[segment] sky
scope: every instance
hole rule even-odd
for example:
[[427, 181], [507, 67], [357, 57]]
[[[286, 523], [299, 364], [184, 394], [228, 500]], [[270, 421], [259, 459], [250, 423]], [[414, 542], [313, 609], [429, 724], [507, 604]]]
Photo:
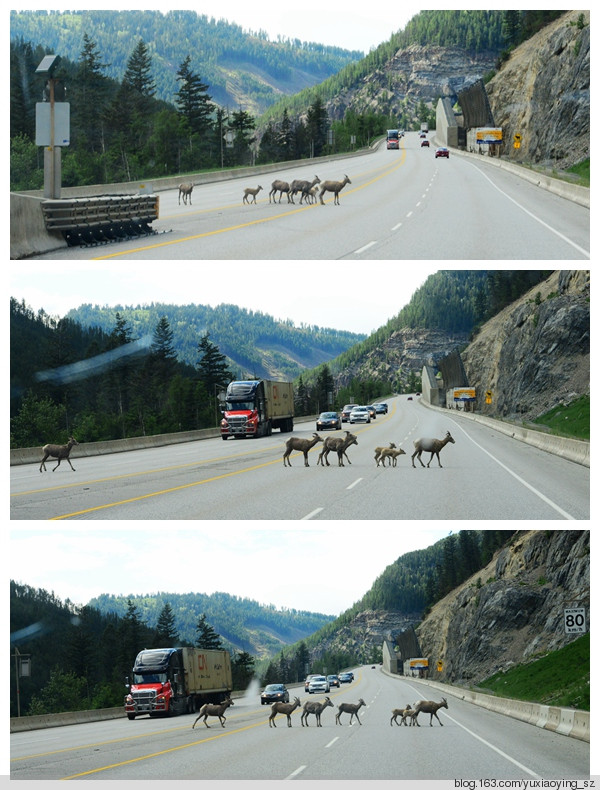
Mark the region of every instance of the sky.
[[[169, 304], [200, 304], [214, 307], [223, 303], [230, 303], [283, 320], [291, 319], [298, 327], [302, 324], [368, 334], [382, 326], [408, 303], [412, 295], [439, 266], [425, 262], [295, 262], [218, 261], [168, 262], [168, 268], [164, 262], [91, 262], [27, 261], [10, 264], [10, 296], [24, 302], [36, 312], [42, 308], [49, 315], [62, 317], [71, 309], [86, 303], [113, 306], [117, 304], [124, 306], [162, 302]], [[238, 284], [235, 288], [225, 286], [225, 281]], [[320, 282], [333, 284], [317, 288]], [[364, 283], [364, 274], [370, 279]]]
[[102, 593], [119, 595], [148, 594], [157, 592], [186, 593], [224, 592], [274, 606], [337, 615], [349, 608], [369, 590], [378, 576], [401, 555], [432, 545], [449, 534], [450, 528], [428, 528], [422, 523], [394, 522], [393, 526], [372, 522], [367, 525], [330, 525], [320, 529], [261, 525], [203, 521], [188, 525], [177, 522], [138, 525], [104, 522], [102, 528], [60, 525], [51, 528], [21, 524], [11, 531], [9, 576], [14, 581], [51, 592], [62, 601], [84, 604]]

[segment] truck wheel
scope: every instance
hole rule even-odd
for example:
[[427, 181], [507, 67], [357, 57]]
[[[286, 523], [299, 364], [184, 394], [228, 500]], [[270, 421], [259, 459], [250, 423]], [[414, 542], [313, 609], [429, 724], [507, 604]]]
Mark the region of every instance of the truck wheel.
[[136, 717], [136, 715], [132, 713], [128, 713], [127, 716], [129, 720], [134, 720]]
[[225, 442], [228, 438], [228, 436], [227, 435], [223, 435], [222, 433], [222, 438]]

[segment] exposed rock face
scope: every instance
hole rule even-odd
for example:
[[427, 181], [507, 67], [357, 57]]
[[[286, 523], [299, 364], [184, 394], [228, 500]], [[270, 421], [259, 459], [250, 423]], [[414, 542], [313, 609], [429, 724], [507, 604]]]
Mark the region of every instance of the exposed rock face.
[[[548, 280], [538, 285], [485, 324], [478, 336], [461, 354], [470, 385], [476, 387], [478, 395], [477, 410], [484, 414], [524, 420], [536, 418], [561, 402], [569, 402], [580, 395], [589, 393], [590, 377], [590, 270], [556, 271]], [[486, 390], [493, 391], [492, 405], [486, 405], [483, 397]]]
[[443, 671], [435, 676], [441, 681], [477, 683], [498, 671], [532, 659], [544, 652], [558, 649], [576, 638], [564, 630], [564, 607], [587, 607], [589, 624], [590, 580], [590, 530], [537, 530], [517, 534], [511, 544], [500, 551], [489, 565], [435, 605], [430, 614], [416, 629], [424, 656], [429, 656], [430, 665], [443, 660]]
[[365, 113], [369, 111], [382, 112], [399, 116], [409, 108], [415, 109], [418, 102], [423, 100], [430, 108], [439, 97], [450, 97], [453, 101], [466, 84], [480, 78], [493, 69], [497, 57], [495, 53], [486, 53], [473, 57], [461, 49], [450, 47], [412, 45], [397, 52], [384, 68], [378, 69], [364, 79], [361, 85], [341, 93], [326, 104], [330, 117], [339, 120], [343, 118], [345, 110], [349, 108], [358, 113]]
[[[504, 139], [509, 141], [510, 160], [541, 163], [559, 169], [565, 169], [589, 156], [590, 114], [590, 11], [569, 11], [516, 49], [508, 62], [486, 86], [496, 125], [503, 127]], [[513, 149], [512, 143], [515, 132], [522, 135], [521, 148]], [[583, 14], [584, 26], [579, 25], [579, 16]]]
[[324, 651], [342, 651], [357, 655], [366, 662], [371, 660], [373, 647], [380, 648], [384, 639], [390, 639], [398, 633], [414, 625], [420, 621], [420, 613], [406, 613], [398, 612], [366, 610], [360, 613], [347, 625], [342, 626], [335, 634], [320, 643], [311, 653], [311, 660], [318, 660]]
[[406, 384], [410, 372], [420, 375], [423, 367], [426, 363], [433, 363], [447, 355], [457, 347], [467, 342], [467, 334], [450, 334], [444, 331], [406, 328], [394, 332], [385, 342], [372, 349], [355, 364], [345, 367], [343, 371], [335, 374], [336, 382], [339, 386], [346, 386], [355, 378], [380, 380], [392, 382], [394, 387], [401, 388]]

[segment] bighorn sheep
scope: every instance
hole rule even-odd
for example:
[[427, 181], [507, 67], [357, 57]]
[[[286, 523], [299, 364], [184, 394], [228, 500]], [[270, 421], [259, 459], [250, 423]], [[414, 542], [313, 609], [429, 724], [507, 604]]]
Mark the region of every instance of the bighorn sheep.
[[309, 440], [296, 437], [290, 437], [286, 442], [286, 449], [283, 456], [283, 460], [284, 466], [291, 466], [291, 464], [289, 456], [294, 449], [302, 452], [304, 456], [304, 464], [307, 468], [309, 465], [307, 455], [310, 449], [319, 442], [323, 442], [323, 439], [317, 433], [313, 433], [313, 438]]
[[271, 713], [269, 717], [269, 726], [276, 727], [275, 722], [275, 718], [278, 713], [285, 714], [287, 717], [287, 726], [291, 728], [291, 713], [302, 704], [299, 698], [295, 696], [293, 703], [276, 702], [271, 705]]
[[[392, 716], [390, 720], [390, 726], [394, 722], [400, 727], [402, 723], [407, 727], [406, 720], [407, 716], [414, 712], [410, 704], [407, 704], [404, 709], [392, 709]], [[398, 724], [397, 717], [400, 716], [402, 721]]]
[[192, 729], [194, 728], [199, 719], [203, 717], [205, 726], [209, 729], [209, 726], [206, 721], [208, 716], [218, 716], [221, 726], [224, 727], [224, 723], [226, 720], [224, 713], [225, 709], [235, 704], [232, 699], [228, 698], [219, 704], [215, 704], [205, 703], [200, 709], [198, 716], [193, 724]]
[[351, 725], [353, 719], [355, 715], [360, 726], [361, 724], [358, 714], [358, 711], [361, 706], [365, 706], [366, 704], [362, 698], [360, 698], [358, 704], [345, 703], [341, 703], [338, 707], [338, 712], [335, 717], [336, 724], [341, 724], [340, 719], [341, 713], [345, 712], [349, 712], [351, 716], [349, 724]]
[[334, 193], [334, 204], [339, 205], [339, 193], [344, 186], [351, 183], [349, 178], [346, 174], [343, 181], [330, 181], [322, 182], [320, 186], [320, 194], [319, 196], [321, 204], [325, 205], [323, 199], [323, 194], [328, 191]]
[[328, 696], [322, 702], [310, 701], [305, 702], [301, 718], [301, 723], [303, 727], [305, 722], [308, 728], [308, 715], [312, 713], [315, 714], [317, 722], [317, 727], [321, 727], [321, 715], [324, 709], [329, 706], [333, 708], [333, 704]]
[[326, 437], [324, 444], [319, 456], [317, 463], [323, 465], [323, 455], [325, 459], [325, 464], [329, 466], [328, 457], [329, 452], [337, 452], [338, 456], [338, 466], [344, 466], [343, 457], [345, 456], [349, 464], [351, 463], [346, 453], [346, 449], [353, 444], [358, 444], [357, 437], [347, 430], [345, 438], [337, 437]]
[[309, 203], [313, 204], [317, 202], [317, 200], [318, 186], [316, 186], [311, 189], [308, 190], [307, 196]]
[[293, 196], [299, 192], [301, 192], [300, 204], [302, 204], [304, 197], [309, 198], [309, 191], [317, 185], [321, 183], [321, 180], [316, 175], [312, 182], [305, 180], [294, 180], [290, 186], [290, 195], [293, 203]]
[[378, 466], [378, 462], [381, 454], [384, 449], [395, 449], [396, 445], [392, 442], [390, 442], [389, 447], [376, 447], [375, 450], [375, 454], [374, 458]]
[[67, 460], [73, 471], [76, 471], [72, 465], [69, 456], [72, 446], [80, 444], [72, 437], [70, 437], [68, 443], [64, 445], [47, 444], [42, 448], [43, 456], [40, 466], [40, 472], [42, 472], [42, 467], [45, 472], [46, 470], [45, 461], [50, 457], [58, 459], [58, 463], [51, 471], [55, 471], [61, 463], [61, 460]]
[[271, 189], [269, 193], [269, 202], [271, 202], [271, 196], [273, 196], [273, 203], [275, 203], [275, 193], [278, 192], [280, 193], [279, 198], [279, 203], [281, 202], [281, 198], [283, 193], [287, 193], [288, 203], [293, 203], [293, 201], [290, 197], [290, 183], [279, 180], [274, 180], [276, 181], [272, 182]]
[[412, 466], [415, 467], [414, 459], [416, 455], [422, 466], [425, 467], [421, 459], [422, 452], [430, 452], [431, 454], [429, 461], [427, 464], [428, 469], [434, 455], [436, 455], [440, 467], [442, 466], [439, 457], [439, 453], [444, 446], [448, 443], [456, 443], [448, 430], [444, 439], [421, 438], [414, 441], [415, 451], [412, 456]]
[[182, 195], [183, 195], [183, 199], [184, 205], [187, 205], [188, 199], [191, 206], [191, 197], [192, 191], [194, 185], [190, 182], [184, 182], [179, 185], [178, 203], [180, 204]]
[[379, 466], [381, 460], [383, 466], [385, 467], [385, 462], [386, 458], [389, 458], [389, 465], [397, 466], [397, 457], [407, 453], [401, 448], [384, 448], [381, 453], [377, 461], [377, 466]]
[[256, 188], [245, 188], [243, 196], [243, 203], [249, 203], [248, 198], [251, 194], [253, 196], [253, 200], [250, 202], [256, 203], [256, 196], [259, 191], [263, 189], [261, 185]]
[[430, 726], [432, 726], [432, 720], [434, 715], [442, 727], [443, 725], [437, 714], [438, 710], [443, 707], [447, 709], [448, 705], [446, 699], [443, 697], [441, 702], [427, 701], [419, 701], [416, 705], [412, 717], [412, 721], [416, 726], [420, 726], [418, 723], [417, 718], [420, 712], [426, 713], [430, 713]]

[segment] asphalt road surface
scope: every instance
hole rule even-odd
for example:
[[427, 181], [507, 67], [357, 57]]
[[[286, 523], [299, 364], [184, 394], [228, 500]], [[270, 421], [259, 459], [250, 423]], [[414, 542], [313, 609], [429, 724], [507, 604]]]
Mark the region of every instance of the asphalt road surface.
[[[343, 425], [357, 435], [358, 444], [350, 447], [344, 467], [330, 454], [330, 467], [317, 465], [321, 443], [309, 451], [307, 468], [301, 454], [292, 452], [290, 469], [282, 465], [286, 440], [291, 436], [310, 438], [317, 427], [312, 423], [298, 423], [293, 434], [274, 433], [261, 439], [223, 441], [219, 438], [138, 451], [83, 458], [72, 452], [74, 472], [64, 463], [55, 471], [39, 472], [39, 463], [11, 467], [11, 519], [91, 519], [158, 520], [162, 519], [287, 520], [552, 520], [590, 519], [590, 469], [535, 448], [461, 417], [457, 412], [427, 409], [416, 399], [400, 396], [389, 400], [390, 412], [365, 425]], [[440, 451], [441, 469], [434, 457], [429, 468], [410, 465], [414, 439], [425, 436], [442, 438], [449, 430], [454, 440]], [[374, 448], [392, 442], [406, 450], [394, 467], [375, 466]], [[321, 432], [322, 437], [345, 434], [341, 432]]]

